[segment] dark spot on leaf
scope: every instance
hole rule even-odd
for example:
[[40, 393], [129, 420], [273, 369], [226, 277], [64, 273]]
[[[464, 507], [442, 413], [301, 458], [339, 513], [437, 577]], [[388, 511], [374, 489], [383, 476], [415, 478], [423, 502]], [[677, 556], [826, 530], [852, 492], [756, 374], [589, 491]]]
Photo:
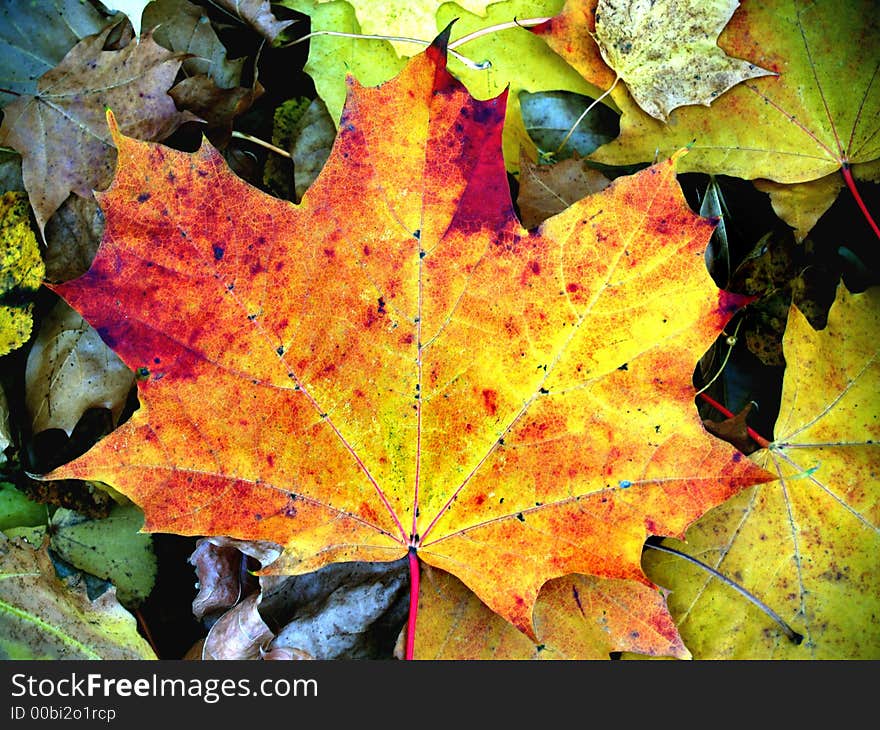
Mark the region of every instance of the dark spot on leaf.
[[579, 593], [575, 585], [572, 586], [573, 597], [576, 604], [581, 613], [581, 614], [585, 616], [583, 608], [579, 597]]
[[96, 329], [96, 330], [101, 339], [113, 350], [117, 344], [115, 337], [112, 336], [109, 331], [106, 327], [100, 327]]
[[490, 389], [484, 389], [482, 392], [482, 397], [485, 409], [491, 415], [495, 415], [497, 411], [497, 391]]
[[628, 369], [628, 363], [625, 363], [620, 366], [616, 369], [623, 371], [627, 371]]
[[223, 258], [225, 251], [223, 247], [218, 244], [213, 244], [213, 253], [215, 260], [219, 261]]
[[143, 203], [150, 199], [152, 194], [145, 192], [138, 195], [137, 200], [139, 203]]
[[525, 518], [523, 514], [521, 512], [516, 515], [516, 516], [519, 521], [524, 522], [525, 522]]

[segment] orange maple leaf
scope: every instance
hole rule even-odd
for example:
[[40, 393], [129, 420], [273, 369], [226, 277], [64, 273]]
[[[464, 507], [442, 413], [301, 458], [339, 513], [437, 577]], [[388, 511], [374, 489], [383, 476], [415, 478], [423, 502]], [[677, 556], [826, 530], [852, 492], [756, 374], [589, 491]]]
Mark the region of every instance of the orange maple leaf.
[[642, 547], [649, 534], [677, 535], [714, 504], [771, 476], [703, 429], [693, 403], [692, 368], [744, 299], [716, 289], [702, 261], [712, 224], [689, 211], [675, 179], [673, 160], [654, 166], [570, 207], [531, 233], [514, 216], [500, 145], [506, 95], [478, 102], [446, 70], [445, 33], [394, 80], [370, 90], [353, 81], [330, 160], [299, 206], [267, 196], [237, 178], [207, 142], [193, 155], [113, 134], [120, 154], [116, 180], [99, 198], [108, 224], [93, 268], [80, 279], [55, 287], [139, 375], [140, 411], [85, 455], [47, 476], [108, 482], [144, 508], [147, 530], [274, 541], [285, 547], [272, 572], [304, 573], [339, 560], [391, 561], [409, 554], [462, 579], [489, 607], [533, 637], [532, 608], [544, 582], [573, 572], [650, 584], [639, 566]]

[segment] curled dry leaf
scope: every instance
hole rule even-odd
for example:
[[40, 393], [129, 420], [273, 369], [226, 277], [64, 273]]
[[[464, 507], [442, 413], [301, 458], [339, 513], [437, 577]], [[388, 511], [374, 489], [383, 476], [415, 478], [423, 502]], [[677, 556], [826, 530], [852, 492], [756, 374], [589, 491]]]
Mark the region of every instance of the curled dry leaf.
[[749, 403], [737, 414], [733, 417], [718, 421], [704, 419], [703, 424], [710, 433], [730, 443], [745, 454], [749, 454], [760, 448], [748, 432], [747, 419], [754, 407], [754, 403]]
[[202, 647], [202, 660], [258, 660], [275, 635], [264, 622], [258, 610], [260, 594], [254, 592], [221, 616], [211, 628]]
[[135, 380], [135, 375], [103, 341], [97, 332], [74, 310], [60, 300], [44, 319], [39, 332], [28, 355], [25, 373], [25, 401], [32, 424], [33, 434], [52, 428], [63, 429], [69, 436], [84, 412], [90, 408], [105, 408], [111, 411], [114, 423], [118, 420]]
[[269, 0], [214, 0], [216, 4], [224, 9], [232, 15], [251, 27], [269, 41], [273, 41], [281, 31], [293, 24], [296, 20], [279, 21], [273, 14]]
[[33, 324], [33, 298], [43, 281], [45, 268], [34, 232], [30, 223], [30, 210], [25, 193], [19, 192], [7, 192], [0, 195], [0, 295], [2, 299], [0, 306], [0, 356], [5, 355], [24, 344], [30, 337]]
[[206, 539], [216, 546], [224, 548], [228, 547], [237, 549], [242, 553], [256, 559], [261, 565], [266, 566], [277, 560], [283, 550], [279, 545], [268, 541], [248, 540], [242, 540], [221, 536], [211, 536]]
[[698, 104], [707, 106], [728, 89], [746, 79], [775, 74], [752, 63], [728, 56], [717, 44], [717, 38], [739, 5], [737, 0], [599, 0], [595, 14], [595, 37], [603, 58], [627, 85], [629, 92], [642, 109], [653, 117], [665, 122], [673, 109], [682, 106]]
[[315, 658], [307, 652], [302, 650], [282, 647], [275, 647], [263, 653], [262, 659], [267, 661], [274, 660], [311, 660]]
[[111, 180], [116, 155], [105, 119], [105, 110], [110, 107], [123, 115], [125, 132], [141, 139], [162, 140], [184, 122], [197, 119], [190, 112], [178, 112], [173, 100], [166, 92], [173, 82], [181, 63], [181, 57], [157, 45], [148, 34], [117, 51], [103, 51], [105, 41], [113, 28], [109, 27], [97, 35], [89, 36], [78, 43], [58, 65], [40, 77], [36, 94], [21, 96], [7, 106], [0, 131], [0, 144], [11, 146], [21, 154], [23, 178], [40, 230], [71, 192], [89, 198], [93, 190], [104, 188]]
[[177, 84], [168, 92], [179, 108], [188, 110], [204, 121], [208, 127], [207, 133], [218, 145], [227, 141], [231, 133], [233, 120], [251, 107], [255, 100], [263, 94], [263, 87], [255, 80], [253, 88], [240, 87], [224, 88], [217, 85], [214, 80], [204, 74], [185, 79]]
[[63, 581], [58, 577], [47, 552], [47, 543], [36, 549], [20, 540], [10, 540], [0, 533], [0, 654], [1, 659], [105, 659], [109, 660], [156, 659], [155, 653], [138, 633], [135, 618], [118, 603], [114, 589], [110, 589], [93, 601], [88, 599], [82, 577], [76, 574]]
[[263, 593], [260, 609], [267, 622], [277, 629], [270, 648], [304, 652], [315, 659], [387, 658], [396, 633], [405, 619], [408, 601], [408, 567], [406, 559], [390, 563], [345, 563], [328, 566], [313, 573], [282, 578], [270, 576], [262, 577]]
[[205, 539], [200, 539], [197, 543], [196, 549], [190, 557], [188, 562], [196, 567], [198, 593], [192, 603], [193, 615], [198, 619], [229, 609], [238, 601], [241, 595], [241, 583], [242, 553], [234, 547], [220, 547]]
[[187, 55], [183, 61], [182, 68], [187, 77], [169, 91], [178, 108], [189, 110], [208, 124], [210, 137], [219, 144], [228, 138], [234, 118], [246, 111], [264, 91], [256, 79], [251, 89], [239, 86], [245, 59], [229, 60], [226, 48], [218, 37], [204, 9], [185, 0], [156, 0], [148, 5], [143, 15], [145, 28], [154, 29], [153, 36], [156, 42], [172, 51]]
[[230, 60], [227, 56], [227, 50], [218, 37], [203, 8], [185, 0], [155, 0], [147, 6], [143, 16], [145, 26], [152, 31], [152, 36], [157, 43], [172, 51], [187, 54], [182, 63], [182, 68], [187, 77], [202, 75], [209, 76], [219, 87], [228, 89], [237, 86], [240, 81], [245, 59]]

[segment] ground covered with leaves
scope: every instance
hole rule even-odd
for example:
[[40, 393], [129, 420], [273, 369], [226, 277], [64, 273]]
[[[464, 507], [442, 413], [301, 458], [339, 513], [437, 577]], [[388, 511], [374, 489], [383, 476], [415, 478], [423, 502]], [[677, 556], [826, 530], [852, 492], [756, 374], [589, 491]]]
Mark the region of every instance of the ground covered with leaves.
[[0, 654], [3, 658], [415, 659], [880, 659], [880, 360], [880, 228], [880, 27], [871, 1], [514, 0], [451, 3], [294, 0], [13, 3], [0, 4]]

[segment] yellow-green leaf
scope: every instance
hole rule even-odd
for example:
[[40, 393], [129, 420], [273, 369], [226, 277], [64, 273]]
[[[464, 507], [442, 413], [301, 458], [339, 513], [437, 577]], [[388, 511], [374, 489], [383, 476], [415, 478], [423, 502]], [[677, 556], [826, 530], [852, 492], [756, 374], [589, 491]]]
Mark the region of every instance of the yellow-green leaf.
[[7, 303], [0, 304], [0, 357], [21, 346], [30, 337], [32, 326], [32, 297], [42, 282], [45, 270], [35, 235], [30, 223], [30, 212], [27, 195], [22, 192], [8, 192], [0, 196], [0, 294]]
[[772, 659], [880, 659], [880, 573], [876, 564], [880, 543], [880, 296], [880, 287], [852, 296], [841, 286], [824, 330], [814, 331], [801, 313], [792, 307], [783, 344], [787, 366], [774, 442], [752, 458], [778, 475], [780, 480], [750, 489], [708, 513], [688, 530], [686, 550], [752, 591], [804, 637], [802, 645], [793, 644], [766, 615], [729, 588], [677, 558], [646, 555], [646, 568], [652, 579], [672, 590], [669, 604], [683, 637], [696, 658]]
[[44, 545], [37, 550], [21, 540], [11, 540], [0, 534], [0, 659], [156, 659], [155, 654], [144, 639], [138, 634], [134, 617], [119, 604], [112, 588], [93, 601], [88, 599], [81, 577], [75, 576], [63, 582], [57, 575]]

